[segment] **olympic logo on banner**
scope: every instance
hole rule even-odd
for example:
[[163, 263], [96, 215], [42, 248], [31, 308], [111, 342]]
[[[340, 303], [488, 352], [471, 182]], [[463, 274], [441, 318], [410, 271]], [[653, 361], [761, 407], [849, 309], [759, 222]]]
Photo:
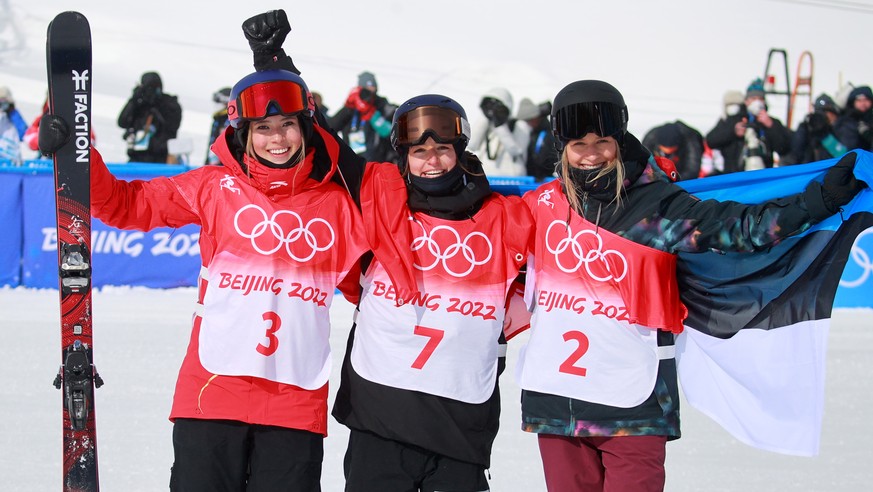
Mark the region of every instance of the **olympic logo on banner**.
[[[284, 247], [290, 257], [299, 262], [305, 262], [311, 260], [317, 252], [328, 250], [335, 243], [335, 234], [329, 223], [321, 218], [313, 218], [305, 224], [298, 213], [287, 210], [277, 210], [272, 216], [268, 217], [266, 212], [259, 206], [251, 204], [245, 206], [238, 211], [234, 218], [234, 225], [237, 232], [241, 236], [251, 240], [252, 247], [258, 252], [264, 255], [272, 255]], [[323, 229], [327, 234], [316, 234], [316, 229]], [[245, 219], [242, 215], [248, 211], [252, 211]], [[250, 215], [254, 215], [255, 220], [251, 220]], [[326, 235], [328, 241], [324, 241]]]
[[[411, 250], [416, 253], [424, 248], [435, 258], [430, 264], [422, 266], [414, 263], [415, 268], [425, 272], [434, 268], [440, 262], [446, 272], [456, 278], [464, 277], [470, 274], [476, 266], [483, 265], [491, 259], [493, 252], [493, 247], [487, 236], [480, 232], [471, 232], [462, 240], [459, 233], [450, 226], [441, 225], [432, 229], [429, 234], [421, 223], [416, 222], [421, 228], [421, 235], [413, 240]], [[456, 272], [450, 267], [449, 262], [457, 257], [458, 261], [452, 262], [455, 266], [458, 262], [469, 263], [468, 267], [463, 272]], [[437, 239], [438, 235], [442, 237], [448, 237], [448, 241], [444, 239], [441, 241]], [[481, 253], [487, 250], [484, 258], [480, 259]]]
[[[602, 282], [613, 280], [619, 282], [626, 276], [628, 269], [627, 259], [618, 250], [603, 250], [603, 238], [593, 230], [587, 229], [578, 232], [574, 235], [568, 224], [560, 220], [555, 220], [548, 227], [546, 233], [546, 249], [555, 256], [555, 262], [559, 269], [566, 273], [575, 273], [583, 264], [590, 278]], [[566, 237], [560, 237], [556, 245], [551, 244], [552, 232], [555, 225], [566, 231]], [[580, 238], [585, 235], [591, 235], [593, 239], [585, 242], [596, 242], [596, 248], [586, 250], [580, 243]], [[577, 263], [569, 268], [562, 263], [562, 257], [569, 256], [562, 254], [569, 251]], [[610, 256], [614, 261], [609, 261]]]
[[[873, 272], [873, 262], [868, 251], [860, 246], [862, 239], [866, 236], [873, 236], [873, 229], [867, 229], [858, 235], [850, 253], [850, 259], [855, 262], [861, 271], [855, 280], [847, 280], [841, 279], [839, 285], [842, 287], [853, 288], [858, 287], [866, 282]], [[843, 274], [850, 269], [848, 264]], [[853, 266], [851, 269], [856, 270]]]

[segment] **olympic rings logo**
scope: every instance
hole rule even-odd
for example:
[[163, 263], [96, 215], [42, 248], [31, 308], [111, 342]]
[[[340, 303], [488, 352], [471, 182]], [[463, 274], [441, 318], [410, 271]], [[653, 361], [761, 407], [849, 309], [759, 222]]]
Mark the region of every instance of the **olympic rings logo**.
[[[602, 282], [612, 280], [619, 282], [626, 276], [628, 269], [627, 259], [618, 250], [603, 250], [603, 239], [595, 231], [586, 229], [578, 232], [574, 235], [568, 224], [560, 220], [555, 220], [548, 227], [546, 233], [546, 249], [555, 256], [555, 262], [559, 269], [566, 273], [575, 273], [583, 264], [590, 278]], [[556, 245], [552, 245], [550, 241], [552, 230], [555, 225], [566, 231], [566, 237], [561, 237]], [[593, 240], [585, 242], [596, 241], [596, 248], [585, 251], [579, 240], [584, 235], [591, 235]], [[569, 268], [562, 263], [562, 257], [568, 256], [561, 254], [569, 251], [576, 260], [576, 264]], [[605, 275], [599, 274], [591, 268], [599, 264], [600, 268], [596, 270], [607, 273]], [[608, 261], [608, 257], [615, 257], [613, 262]], [[615, 273], [611, 270], [617, 265]]]
[[[317, 252], [328, 250], [335, 243], [335, 234], [329, 223], [321, 218], [314, 218], [305, 224], [299, 214], [288, 210], [277, 210], [270, 218], [260, 206], [251, 204], [243, 207], [235, 214], [234, 225], [237, 232], [240, 236], [251, 240], [252, 247], [258, 252], [264, 255], [271, 255], [277, 252], [283, 247], [291, 258], [299, 262], [306, 262], [312, 259]], [[326, 245], [320, 245], [318, 238], [312, 229], [317, 224], [323, 224], [329, 235], [329, 239]], [[257, 220], [243, 231], [240, 218], [248, 210], [253, 210], [256, 215]], [[299, 251], [305, 242], [305, 250], [310, 250], [306, 255], [298, 256]], [[289, 219], [283, 216], [290, 217], [292, 226], [287, 233], [284, 227], [288, 225]]]
[[[416, 222], [421, 228], [421, 235], [412, 241], [411, 249], [414, 253], [426, 247], [428, 252], [435, 258], [430, 264], [422, 266], [414, 263], [415, 268], [425, 272], [434, 268], [437, 264], [441, 263], [445, 271], [450, 275], [457, 278], [464, 277], [470, 274], [476, 266], [484, 265], [491, 259], [493, 252], [493, 247], [487, 236], [480, 232], [471, 232], [462, 240], [459, 233], [450, 226], [441, 225], [432, 229], [429, 234], [421, 223]], [[484, 259], [477, 259], [477, 253], [470, 244], [474, 238], [481, 238], [487, 248], [487, 253]], [[463, 272], [456, 272], [449, 265], [449, 261], [457, 257], [463, 259], [465, 263], [469, 263], [469, 267]], [[442, 243], [453, 242], [443, 250], [436, 236], [443, 231], [449, 234], [449, 240]]]
[[839, 285], [843, 287], [854, 288], [864, 284], [873, 272], [873, 262], [867, 251], [860, 247], [861, 239], [868, 235], [873, 235], [873, 229], [867, 229], [858, 235], [854, 244], [850, 252], [850, 257], [862, 270], [857, 279], [849, 281], [841, 279]]

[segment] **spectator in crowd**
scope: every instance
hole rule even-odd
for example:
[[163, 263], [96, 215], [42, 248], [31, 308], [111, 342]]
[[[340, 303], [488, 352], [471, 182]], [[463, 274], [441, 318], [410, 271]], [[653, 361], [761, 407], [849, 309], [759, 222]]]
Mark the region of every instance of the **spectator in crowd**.
[[329, 117], [328, 114], [330, 109], [325, 105], [323, 103], [323, 98], [321, 94], [316, 91], [312, 91], [312, 95], [316, 105], [317, 110], [320, 112], [324, 120], [327, 121]]
[[790, 152], [791, 132], [778, 120], [768, 114], [762, 79], [756, 79], [747, 87], [743, 107], [738, 114], [725, 117], [706, 135], [706, 141], [711, 148], [720, 151], [724, 157], [724, 173], [773, 167], [774, 163], [774, 152], [780, 155]]
[[530, 137], [530, 133], [525, 125], [516, 125], [516, 120], [510, 117], [513, 101], [512, 96], [506, 88], [498, 87], [490, 90], [483, 95], [480, 104], [480, 108], [486, 119], [473, 128], [469, 149], [481, 159], [486, 174], [490, 176], [523, 176], [527, 174], [526, 165], [526, 151]]
[[555, 176], [555, 167], [558, 160], [558, 155], [554, 147], [554, 138], [552, 134], [548, 118], [551, 108], [551, 103], [547, 101], [536, 106], [529, 98], [523, 98], [520, 102], [516, 117], [520, 125], [525, 124], [530, 128], [529, 141], [526, 153], [526, 174], [534, 177], [536, 181], [541, 182], [546, 178]]
[[2, 86], [0, 89], [0, 159], [7, 159], [17, 161], [21, 160], [21, 155], [20, 144], [23, 139], [27, 129], [27, 123], [19, 112], [15, 107], [15, 103], [11, 92], [8, 87]]
[[856, 149], [873, 150], [873, 108], [873, 92], [869, 86], [860, 86], [851, 90], [848, 97], [842, 114], [835, 124], [835, 133], [838, 139], [850, 150]]
[[211, 127], [205, 165], [221, 165], [221, 161], [211, 148], [212, 143], [222, 134], [224, 130], [229, 124], [227, 105], [231, 91], [231, 87], [224, 87], [213, 94], [212, 98], [218, 107], [212, 116], [213, 119]]
[[704, 150], [703, 137], [698, 131], [679, 120], [676, 120], [651, 129], [644, 137], [642, 144], [651, 151], [653, 155], [663, 157], [672, 161], [678, 175], [677, 180], [700, 178], [701, 163]]
[[834, 133], [834, 124], [837, 120], [840, 111], [833, 99], [827, 94], [822, 93], [814, 100], [813, 111], [809, 113], [799, 125], [792, 138], [791, 152], [782, 158], [780, 165], [802, 164], [841, 156], [848, 150], [846, 146], [838, 140]]
[[387, 99], [378, 94], [378, 85], [374, 74], [368, 71], [364, 71], [358, 75], [357, 85], [351, 90], [344, 105], [329, 121], [331, 128], [340, 133], [343, 140], [359, 155], [370, 161], [382, 162], [387, 161], [396, 162], [397, 156], [392, 147], [389, 139], [392, 118], [396, 109], [396, 105], [389, 103]]
[[164, 163], [168, 163], [168, 141], [176, 137], [182, 119], [182, 110], [176, 96], [164, 93], [161, 78], [157, 72], [147, 72], [142, 75], [140, 84], [134, 88], [131, 97], [123, 108], [118, 118], [118, 126], [124, 129], [124, 138], [128, 145], [128, 154], [130, 161]]

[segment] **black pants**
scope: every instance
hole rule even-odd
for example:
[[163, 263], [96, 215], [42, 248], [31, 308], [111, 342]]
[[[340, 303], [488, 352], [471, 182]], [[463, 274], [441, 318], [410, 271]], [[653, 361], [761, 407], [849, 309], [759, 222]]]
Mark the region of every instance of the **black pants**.
[[170, 490], [174, 492], [262, 492], [284, 491], [293, 492], [319, 492], [323, 457], [323, 436], [306, 431], [271, 426], [253, 425], [235, 421], [188, 419], [177, 419], [173, 428], [174, 462], [171, 473]]
[[345, 492], [434, 492], [438, 491], [455, 492], [483, 492], [489, 490], [484, 467], [478, 464], [463, 462], [425, 450], [421, 448], [382, 438], [374, 434], [352, 429], [344, 462], [344, 469], [346, 480]]

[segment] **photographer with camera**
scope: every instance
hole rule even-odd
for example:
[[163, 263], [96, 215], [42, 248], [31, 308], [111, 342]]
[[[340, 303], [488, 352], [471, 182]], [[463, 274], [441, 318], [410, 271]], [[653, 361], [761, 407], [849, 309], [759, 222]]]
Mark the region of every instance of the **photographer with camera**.
[[779, 162], [783, 165], [801, 164], [818, 161], [843, 155], [849, 149], [835, 136], [834, 125], [838, 118], [839, 108], [831, 97], [822, 92], [815, 100], [813, 106], [813, 111], [808, 114], [800, 124], [792, 137], [791, 152]]
[[357, 85], [350, 92], [343, 107], [333, 117], [329, 118], [329, 125], [336, 131], [340, 133], [344, 141], [359, 155], [363, 157], [368, 161], [386, 161], [397, 162], [397, 156], [390, 144], [389, 138], [392, 119], [397, 106], [388, 102], [385, 98], [378, 95], [378, 86], [375, 76], [371, 72], [365, 71], [358, 75]]
[[529, 128], [525, 125], [516, 125], [516, 119], [510, 117], [513, 101], [512, 96], [506, 88], [493, 88], [484, 94], [480, 103], [480, 108], [486, 119], [473, 127], [470, 148], [481, 160], [486, 174], [490, 176], [523, 176], [527, 174], [526, 165], [526, 153], [530, 137]]
[[547, 101], [536, 105], [528, 98], [523, 98], [520, 102], [516, 117], [520, 125], [526, 125], [530, 128], [529, 135], [529, 142], [527, 148], [526, 170], [528, 176], [533, 176], [537, 182], [541, 182], [546, 178], [555, 176], [556, 165], [559, 159], [554, 146], [554, 138], [552, 134], [548, 118], [551, 111], [551, 102]]
[[176, 96], [163, 93], [161, 77], [155, 72], [147, 72], [142, 75], [140, 84], [133, 89], [132, 95], [122, 110], [118, 118], [118, 126], [125, 130], [123, 137], [127, 143], [129, 160], [133, 162], [145, 162], [168, 163], [168, 151], [167, 144], [170, 139], [176, 138], [181, 122], [182, 110]]
[[713, 149], [719, 150], [725, 158], [724, 173], [773, 167], [774, 161], [773, 152], [783, 156], [790, 151], [792, 132], [777, 119], [768, 114], [763, 85], [761, 78], [755, 80], [748, 86], [744, 102], [745, 111], [740, 111], [738, 114], [721, 119], [706, 136], [707, 143]]

